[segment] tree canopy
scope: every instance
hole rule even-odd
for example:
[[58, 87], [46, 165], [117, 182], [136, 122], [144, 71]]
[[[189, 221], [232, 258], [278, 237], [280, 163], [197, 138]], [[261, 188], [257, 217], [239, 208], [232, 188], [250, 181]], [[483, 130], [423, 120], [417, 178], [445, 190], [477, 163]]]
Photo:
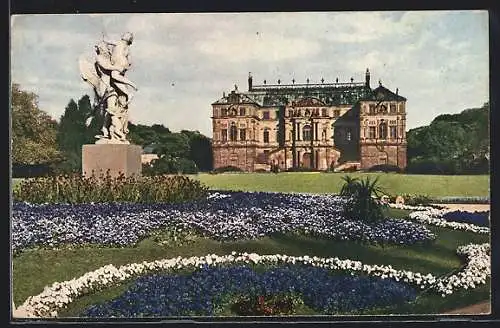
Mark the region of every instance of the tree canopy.
[[38, 96], [32, 92], [22, 90], [19, 84], [14, 83], [11, 88], [12, 138], [12, 164], [31, 165], [53, 163], [61, 159], [60, 154], [57, 146], [56, 139], [58, 124], [45, 112], [39, 108], [38, 101]]
[[434, 168], [438, 171], [433, 173], [452, 173], [456, 174], [465, 173], [480, 173], [485, 174], [489, 172], [490, 139], [489, 134], [489, 103], [485, 103], [481, 108], [467, 109], [458, 114], [445, 114], [437, 116], [429, 125], [412, 129], [407, 133], [408, 149], [408, 170], [417, 173], [426, 173], [420, 171]]

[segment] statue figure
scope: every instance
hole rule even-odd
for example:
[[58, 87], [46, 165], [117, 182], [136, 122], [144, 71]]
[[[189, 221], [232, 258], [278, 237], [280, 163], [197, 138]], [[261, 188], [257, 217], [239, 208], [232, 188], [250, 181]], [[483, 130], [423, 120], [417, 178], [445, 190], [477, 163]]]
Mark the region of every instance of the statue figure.
[[[95, 110], [103, 116], [103, 126], [101, 130], [102, 134], [96, 136], [99, 140], [95, 143], [129, 143], [126, 138], [128, 132], [128, 106], [133, 96], [130, 88], [137, 91], [137, 86], [124, 75], [131, 66], [129, 55], [129, 48], [133, 41], [133, 34], [128, 32], [122, 35], [121, 40], [115, 43], [109, 42], [104, 40], [95, 45], [95, 58], [93, 63], [83, 58], [80, 59], [80, 70], [82, 79], [92, 86], [95, 94]], [[89, 126], [96, 113], [87, 119], [86, 125]]]

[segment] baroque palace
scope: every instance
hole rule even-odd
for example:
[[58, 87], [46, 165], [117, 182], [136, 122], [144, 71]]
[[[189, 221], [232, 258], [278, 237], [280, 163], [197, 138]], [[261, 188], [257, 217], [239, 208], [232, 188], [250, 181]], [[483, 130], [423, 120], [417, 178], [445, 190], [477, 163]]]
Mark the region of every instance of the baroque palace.
[[251, 73], [248, 78], [248, 91], [240, 92], [237, 87], [212, 104], [213, 142], [212, 140], [214, 168], [234, 166], [246, 171], [269, 170], [272, 164], [279, 166], [281, 170], [302, 167], [319, 170], [367, 169], [375, 165], [388, 164], [402, 168], [406, 167], [406, 99], [398, 94], [398, 89], [393, 92], [380, 84], [373, 90], [370, 86], [370, 73], [367, 68], [364, 82], [356, 82], [351, 78], [350, 82], [325, 83], [323, 78], [320, 84], [305, 83], [297, 85], [293, 79], [291, 84], [282, 84], [280, 80], [275, 84], [254, 85]]

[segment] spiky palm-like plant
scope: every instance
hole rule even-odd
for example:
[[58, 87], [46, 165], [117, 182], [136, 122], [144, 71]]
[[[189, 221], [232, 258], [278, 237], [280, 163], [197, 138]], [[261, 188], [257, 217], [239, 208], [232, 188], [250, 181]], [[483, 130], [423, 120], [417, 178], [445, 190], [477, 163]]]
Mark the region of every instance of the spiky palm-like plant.
[[353, 178], [349, 176], [342, 177], [345, 182], [339, 195], [350, 198], [349, 199], [344, 208], [344, 214], [349, 218], [372, 222], [382, 220], [384, 217], [382, 210], [382, 205], [375, 199], [372, 196], [378, 197], [382, 191], [382, 189], [378, 183], [378, 178], [372, 180], [368, 176], [364, 181], [357, 178]]

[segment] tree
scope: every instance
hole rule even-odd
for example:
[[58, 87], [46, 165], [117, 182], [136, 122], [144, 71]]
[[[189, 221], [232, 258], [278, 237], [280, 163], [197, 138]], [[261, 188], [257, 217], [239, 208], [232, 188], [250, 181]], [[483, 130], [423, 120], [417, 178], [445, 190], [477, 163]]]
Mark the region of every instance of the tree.
[[89, 95], [83, 95], [77, 103], [71, 99], [65, 109], [64, 113], [61, 117], [57, 137], [57, 143], [65, 158], [65, 161], [59, 165], [59, 168], [65, 171], [81, 171], [81, 152], [83, 144], [93, 144], [95, 141], [95, 135], [99, 134], [102, 126], [102, 120], [99, 116], [93, 119], [89, 127], [85, 124], [87, 119], [91, 114], [93, 110]]
[[188, 158], [195, 162], [200, 171], [211, 171], [213, 168], [213, 153], [212, 149], [211, 140], [202, 134], [198, 131], [192, 131], [182, 130], [181, 133], [185, 134], [189, 139], [189, 145], [190, 149]]
[[57, 130], [57, 122], [45, 112], [39, 109], [38, 100], [38, 96], [31, 92], [21, 90], [20, 85], [13, 83], [11, 90], [12, 132], [12, 160], [13, 164], [35, 165], [36, 164], [49, 164], [57, 162], [61, 159], [61, 155], [57, 148], [56, 138]]
[[458, 174], [480, 173], [484, 174], [489, 172], [489, 103], [485, 103], [481, 108], [467, 109], [458, 114], [445, 114], [437, 116], [430, 125], [410, 130], [407, 135], [408, 147], [408, 164], [407, 171], [415, 173]]

